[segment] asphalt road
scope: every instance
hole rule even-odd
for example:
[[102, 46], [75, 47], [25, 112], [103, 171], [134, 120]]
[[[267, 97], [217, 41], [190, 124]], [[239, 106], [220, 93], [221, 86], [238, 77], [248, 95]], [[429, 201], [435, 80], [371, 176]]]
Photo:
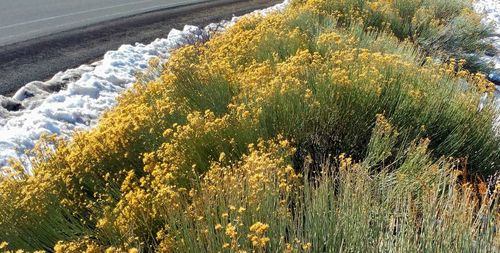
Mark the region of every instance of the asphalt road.
[[0, 3], [0, 46], [38, 37], [49, 34], [62, 31], [93, 24], [104, 21], [132, 15], [170, 7], [201, 2], [207, 0], [2, 0]]
[[[42, 81], [48, 80], [57, 72], [99, 60], [108, 50], [116, 50], [121, 44], [149, 43], [155, 39], [166, 37], [172, 28], [182, 29], [184, 25], [188, 24], [200, 26], [230, 18], [234, 15], [242, 15], [256, 9], [261, 9], [283, 1], [281, 0], [212, 0], [204, 2], [168, 8], [137, 14], [119, 14], [126, 16], [101, 22], [93, 24], [51, 33], [11, 44], [0, 46], [0, 95], [11, 95], [26, 83], [37, 80]], [[10, 5], [16, 6], [22, 2], [28, 1], [33, 3], [42, 2], [59, 2], [84, 3], [89, 6], [93, 3], [128, 2], [124, 0], [0, 0], [0, 20], [7, 20], [3, 12], [7, 13], [4, 6]], [[5, 36], [4, 30], [0, 30], [0, 37]], [[42, 16], [33, 16], [34, 21]], [[10, 18], [17, 16], [11, 13]], [[106, 12], [112, 13], [109, 8]], [[162, 0], [154, 0], [159, 3]], [[56, 22], [48, 20], [44, 22]]]

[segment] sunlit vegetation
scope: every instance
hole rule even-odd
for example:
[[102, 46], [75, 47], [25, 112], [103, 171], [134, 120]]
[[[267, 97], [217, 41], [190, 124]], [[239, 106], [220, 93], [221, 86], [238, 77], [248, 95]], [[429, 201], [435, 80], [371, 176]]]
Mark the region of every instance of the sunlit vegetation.
[[263, 17], [248, 17], [208, 42], [179, 48], [162, 67], [157, 60], [151, 62], [151, 71], [162, 71], [159, 79], [139, 82], [120, 97], [118, 106], [106, 114], [95, 129], [75, 134], [70, 142], [47, 136], [30, 154], [31, 174], [26, 174], [22, 162], [13, 162], [11, 172], [0, 181], [0, 243], [0, 250], [41, 250], [61, 252], [129, 252], [148, 251], [171, 252], [491, 252], [499, 249], [499, 185], [493, 177], [500, 165], [500, 142], [494, 122], [497, 113], [491, 101], [492, 85], [482, 75], [469, 73], [466, 60], [457, 60], [463, 54], [482, 50], [481, 39], [486, 30], [465, 1], [425, 0], [366, 1], [362, 0], [303, 0], [294, 2], [286, 11]]

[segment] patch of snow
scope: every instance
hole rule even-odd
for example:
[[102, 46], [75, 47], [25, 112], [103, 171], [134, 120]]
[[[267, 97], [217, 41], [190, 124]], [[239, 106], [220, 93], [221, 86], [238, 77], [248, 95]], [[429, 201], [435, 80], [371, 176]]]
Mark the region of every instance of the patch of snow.
[[[493, 46], [500, 52], [500, 0], [477, 0], [474, 4], [475, 11], [483, 16], [483, 22], [489, 24], [493, 27], [494, 31], [494, 36], [489, 39]], [[493, 62], [495, 69], [500, 69], [500, 54], [497, 53], [496, 55], [487, 57], [487, 59]]]
[[[485, 56], [481, 57], [486, 61], [492, 63], [495, 70], [491, 73], [488, 73], [488, 79], [496, 84], [495, 98], [494, 99], [496, 107], [500, 109], [500, 86], [498, 86], [500, 79], [500, 0], [477, 0], [474, 4], [474, 8], [476, 12], [482, 15], [482, 22], [489, 25], [493, 28], [493, 36], [487, 39], [487, 42], [491, 44], [496, 51], [494, 55]], [[496, 120], [495, 125], [500, 126], [500, 117]]]
[[[36, 142], [42, 134], [55, 134], [69, 139], [75, 130], [88, 129], [95, 125], [103, 113], [116, 105], [116, 99], [123, 91], [132, 86], [135, 81], [136, 73], [144, 71], [148, 68], [148, 62], [153, 58], [158, 57], [163, 61], [168, 60], [171, 51], [176, 48], [185, 45], [208, 40], [212, 32], [219, 32], [234, 24], [240, 17], [235, 17], [231, 20], [208, 25], [204, 29], [187, 25], [182, 31], [173, 29], [169, 32], [167, 38], [157, 39], [149, 44], [122, 45], [118, 50], [107, 52], [101, 61], [89, 65], [85, 65], [56, 74], [52, 79], [46, 82], [37, 81], [29, 83], [23, 87], [11, 98], [0, 96], [0, 168], [7, 166], [9, 158], [17, 158], [23, 160], [25, 151], [33, 148]], [[266, 9], [255, 11], [246, 15], [266, 15], [272, 12], [283, 10], [288, 4], [290, 0], [285, 0], [284, 2]], [[25, 164], [28, 169], [30, 164]]]

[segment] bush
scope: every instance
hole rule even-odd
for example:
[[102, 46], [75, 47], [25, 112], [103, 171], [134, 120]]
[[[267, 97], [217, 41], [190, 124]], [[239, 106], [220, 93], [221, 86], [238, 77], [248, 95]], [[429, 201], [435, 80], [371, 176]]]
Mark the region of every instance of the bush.
[[303, 0], [295, 3], [305, 5], [306, 9], [314, 10], [319, 13], [336, 17], [340, 22], [340, 26], [349, 26], [355, 23], [359, 23], [366, 29], [384, 30], [391, 33], [401, 41], [410, 40], [418, 45], [425, 55], [438, 55], [445, 60], [451, 58], [466, 59], [468, 68], [475, 71], [489, 69], [474, 56], [488, 49], [488, 45], [483, 39], [487, 38], [492, 32], [492, 28], [481, 24], [481, 17], [471, 9], [472, 1], [454, 0], [450, 1], [444, 0], [376, 0], [372, 1], [364, 0], [344, 0], [340, 1], [320, 0], [309, 1]]
[[[461, 3], [398, 1], [368, 3], [384, 9], [365, 13], [367, 1], [312, 1], [297, 1], [284, 13], [242, 19], [226, 32], [205, 43], [178, 49], [163, 68], [160, 79], [145, 83], [139, 82], [119, 99], [118, 106], [106, 114], [94, 130], [76, 134], [70, 142], [47, 137], [32, 153], [33, 175], [25, 175], [19, 162], [12, 165], [13, 175], [0, 181], [0, 241], [6, 241], [12, 249], [71, 251], [111, 250], [122, 251], [126, 249], [191, 252], [245, 249], [260, 251], [290, 250], [295, 251], [440, 251], [492, 250], [498, 242], [498, 235], [493, 229], [498, 220], [498, 191], [475, 190], [458, 182], [456, 173], [461, 172], [460, 179], [472, 179], [465, 174], [488, 176], [496, 172], [500, 162], [500, 141], [493, 123], [497, 115], [491, 100], [480, 104], [481, 96], [493, 87], [482, 75], [464, 71], [465, 61], [450, 60], [445, 64], [419, 54], [418, 44], [435, 56], [440, 56], [424, 43], [436, 27], [430, 26], [416, 33], [407, 21], [398, 19], [383, 6], [398, 7], [398, 13], [415, 13], [430, 9], [434, 18], [441, 18], [445, 27], [466, 16], [454, 6]], [[376, 18], [391, 25], [376, 28]], [[463, 36], [450, 31], [452, 39]], [[401, 41], [409, 33], [414, 39]]]

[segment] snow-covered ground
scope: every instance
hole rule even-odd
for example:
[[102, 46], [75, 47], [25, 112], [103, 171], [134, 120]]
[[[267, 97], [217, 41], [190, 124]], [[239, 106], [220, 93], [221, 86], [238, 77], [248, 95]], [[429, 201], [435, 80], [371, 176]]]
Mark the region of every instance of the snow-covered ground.
[[[199, 41], [207, 40], [213, 32], [222, 31], [242, 17], [235, 17], [231, 20], [209, 25], [204, 28], [200, 28], [193, 26], [185, 26], [182, 31], [174, 29], [170, 31], [167, 38], [157, 39], [149, 44], [122, 45], [118, 50], [107, 52], [101, 61], [57, 74], [50, 80], [46, 82], [32, 82], [23, 87], [11, 98], [0, 96], [0, 169], [8, 164], [8, 158], [24, 158], [25, 151], [31, 149], [42, 134], [55, 134], [68, 138], [75, 130], [88, 129], [96, 124], [103, 112], [115, 106], [117, 97], [126, 89], [132, 86], [135, 81], [136, 73], [146, 70], [150, 59], [157, 57], [164, 61], [168, 60], [171, 51], [181, 46]], [[263, 14], [284, 9], [288, 4], [288, 0], [266, 9], [256, 11], [247, 15]]]
[[[474, 5], [476, 12], [480, 13], [483, 17], [484, 22], [492, 25], [494, 30], [494, 37], [489, 38], [489, 42], [491, 42], [494, 47], [500, 52], [500, 0], [478, 0]], [[500, 69], [500, 54], [494, 55], [496, 56], [487, 57], [487, 61], [488, 60], [492, 61], [496, 69]]]
[[[493, 30], [493, 36], [487, 39], [489, 44], [490, 42], [495, 49], [496, 49], [497, 53], [492, 56], [483, 56], [482, 59], [491, 63], [495, 70], [493, 73], [489, 73], [490, 80], [494, 79], [498, 83], [500, 76], [500, 52], [500, 31], [500, 0], [477, 0], [474, 4], [474, 8], [476, 12], [480, 14], [483, 18], [483, 22], [492, 26]], [[495, 97], [494, 99], [496, 107], [500, 109], [500, 87], [496, 86]], [[500, 116], [495, 123], [496, 126], [500, 126]]]

